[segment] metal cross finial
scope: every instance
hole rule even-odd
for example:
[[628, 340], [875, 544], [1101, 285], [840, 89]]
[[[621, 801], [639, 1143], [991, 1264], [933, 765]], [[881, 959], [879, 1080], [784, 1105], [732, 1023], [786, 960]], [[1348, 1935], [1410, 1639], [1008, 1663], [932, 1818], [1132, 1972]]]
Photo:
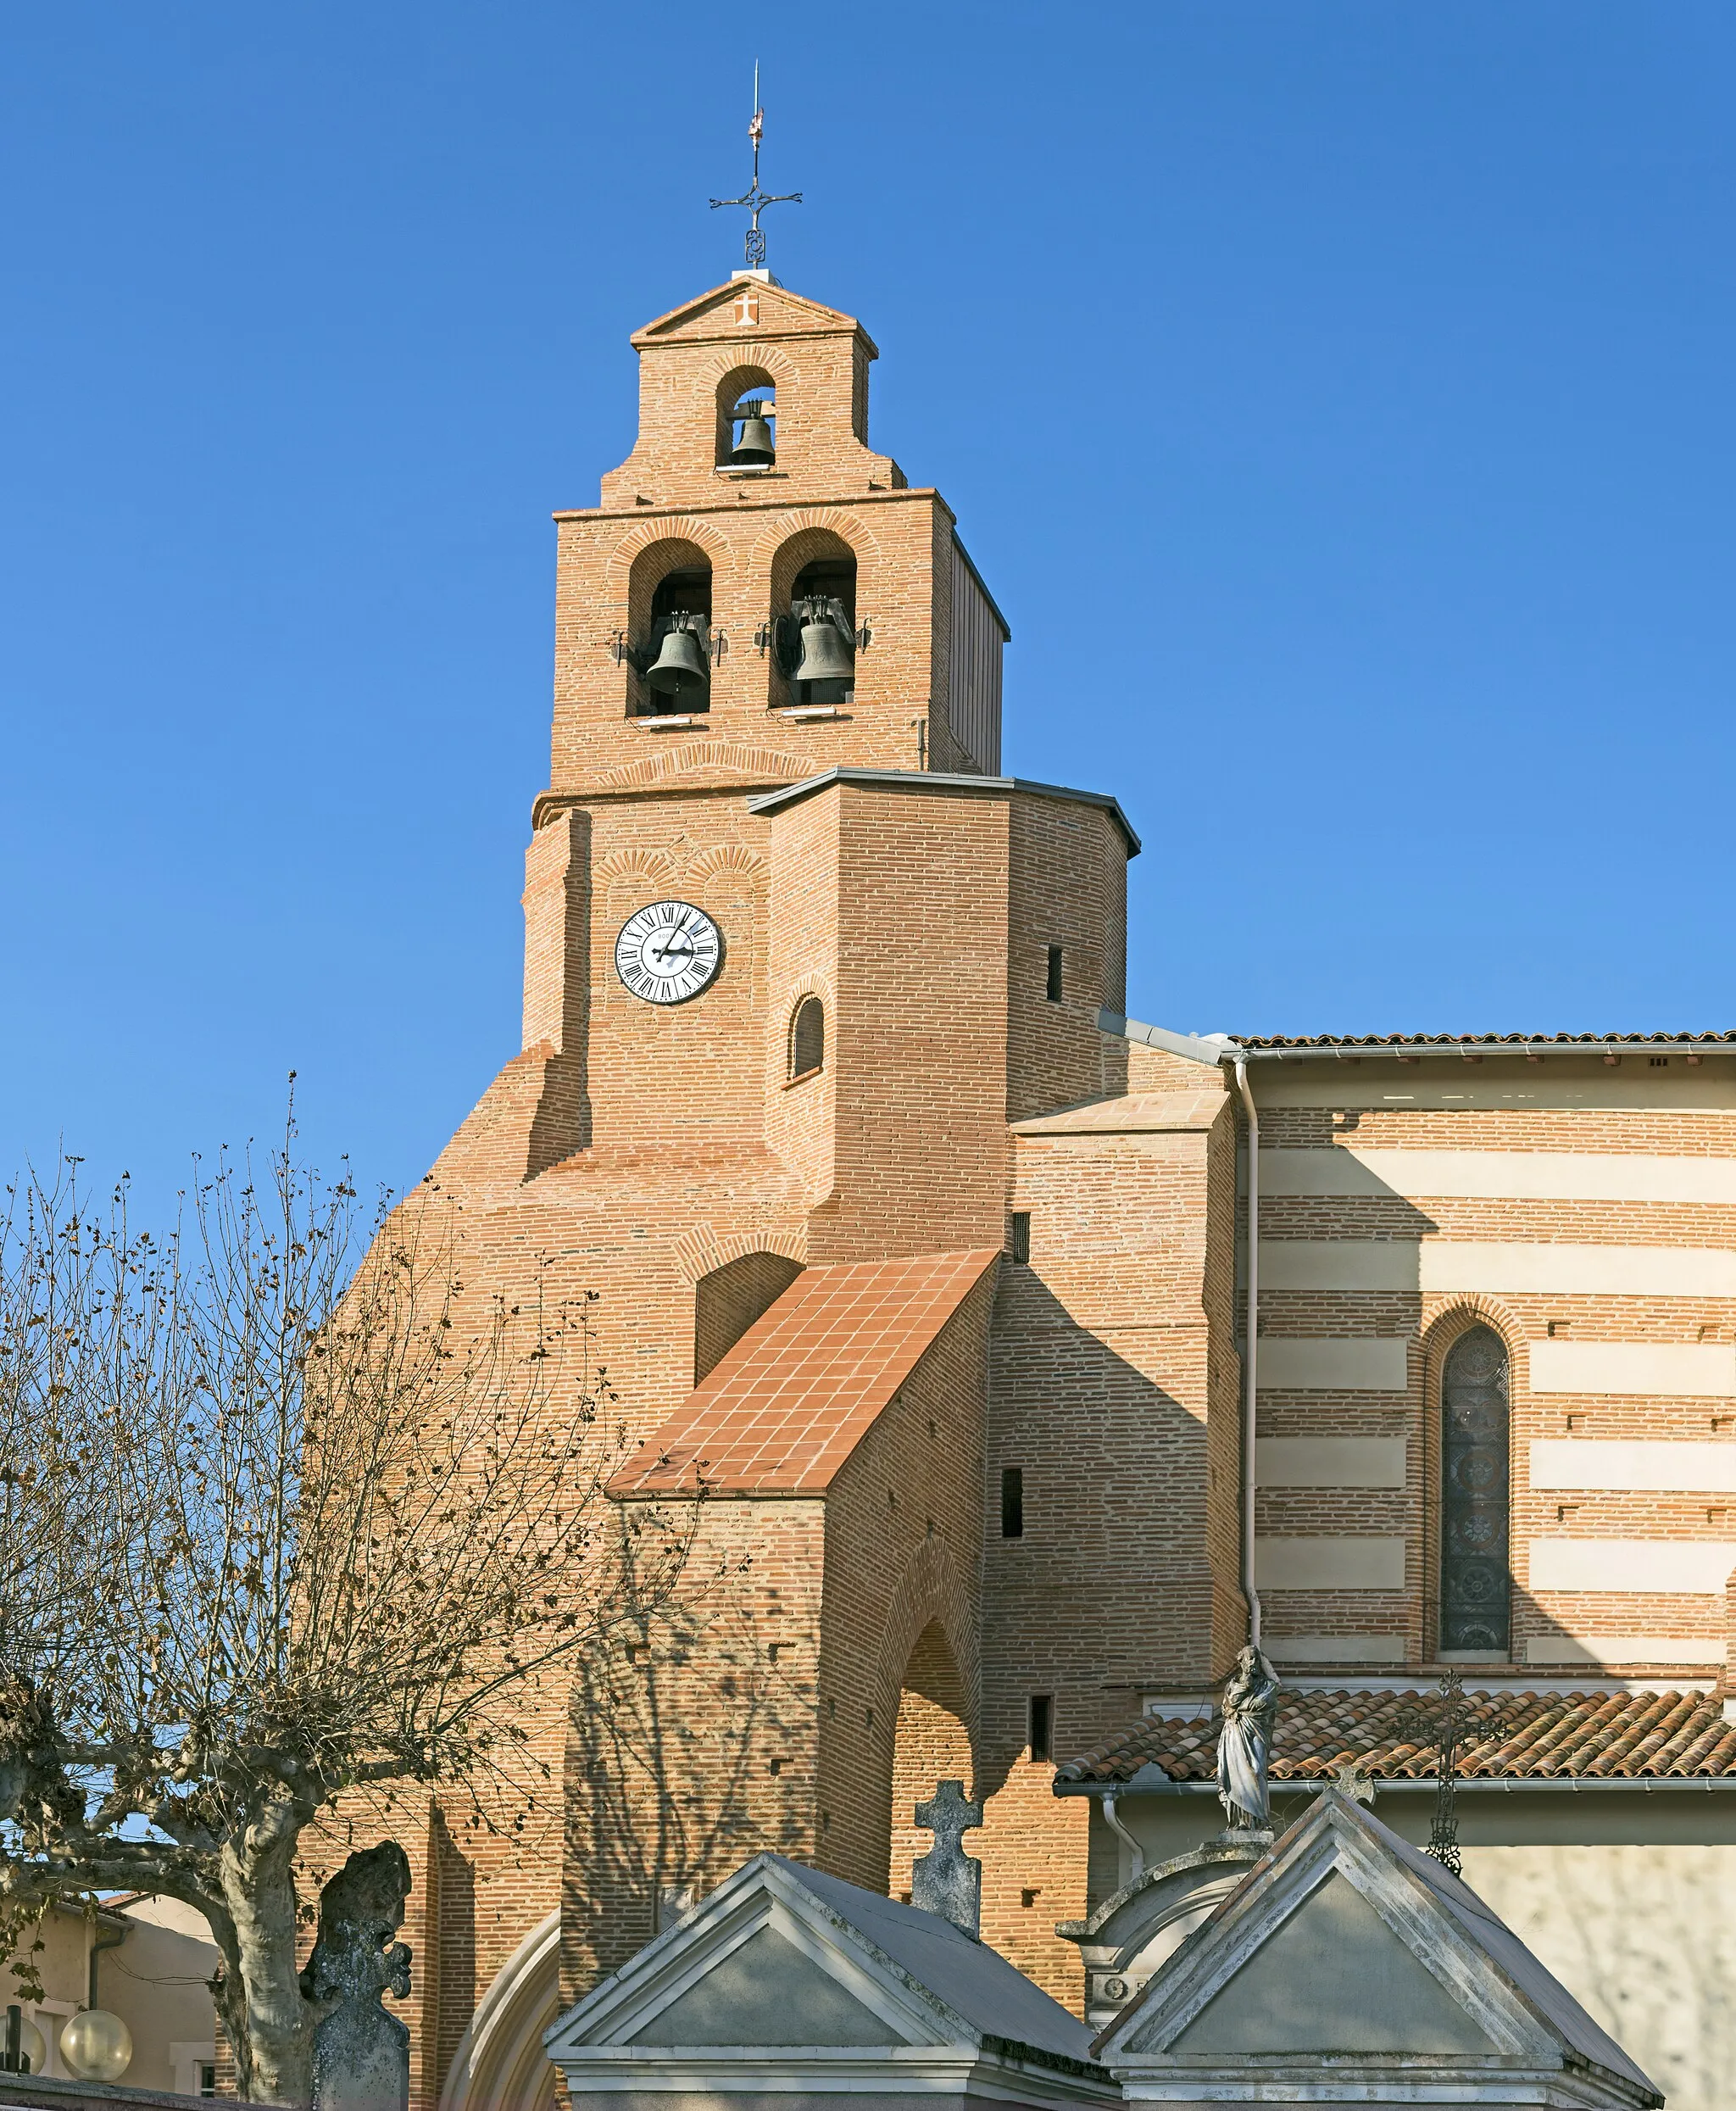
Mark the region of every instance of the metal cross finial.
[[1434, 1749], [1437, 1755], [1437, 1800], [1427, 1852], [1455, 1875], [1461, 1874], [1455, 1791], [1460, 1750], [1478, 1730], [1486, 1730], [1501, 1720], [1505, 1712], [1500, 1704], [1477, 1703], [1466, 1698], [1461, 1671], [1451, 1666], [1442, 1675], [1436, 1696], [1403, 1712], [1398, 1724], [1399, 1735]]
[[803, 193], [769, 194], [763, 192], [760, 182], [759, 161], [764, 125], [764, 114], [760, 103], [759, 69], [757, 59], [754, 65], [754, 110], [748, 132], [753, 146], [753, 176], [749, 192], [735, 199], [709, 199], [712, 210], [726, 206], [749, 208], [752, 217], [745, 235], [746, 266], [754, 270], [765, 268], [766, 255], [766, 238], [760, 225], [760, 211], [771, 203], [783, 202], [803, 202]]

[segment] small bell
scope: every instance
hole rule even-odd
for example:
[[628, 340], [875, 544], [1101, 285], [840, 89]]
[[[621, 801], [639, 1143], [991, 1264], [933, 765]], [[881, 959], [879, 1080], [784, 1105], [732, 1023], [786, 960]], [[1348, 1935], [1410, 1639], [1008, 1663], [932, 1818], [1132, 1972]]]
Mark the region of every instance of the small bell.
[[767, 404], [761, 400], [749, 400], [739, 404], [737, 414], [743, 426], [740, 438], [729, 456], [730, 467], [771, 467], [775, 462], [775, 450], [771, 430], [766, 417]]
[[705, 618], [688, 611], [676, 611], [667, 619], [669, 625], [661, 639], [657, 657], [645, 672], [644, 680], [652, 691], [679, 701], [703, 695], [709, 688], [709, 666], [704, 635]]
[[837, 682], [849, 683], [854, 681], [854, 646], [853, 638], [847, 635], [828, 610], [831, 604], [822, 599], [798, 600], [792, 610], [801, 626], [800, 659], [790, 678], [794, 682]]

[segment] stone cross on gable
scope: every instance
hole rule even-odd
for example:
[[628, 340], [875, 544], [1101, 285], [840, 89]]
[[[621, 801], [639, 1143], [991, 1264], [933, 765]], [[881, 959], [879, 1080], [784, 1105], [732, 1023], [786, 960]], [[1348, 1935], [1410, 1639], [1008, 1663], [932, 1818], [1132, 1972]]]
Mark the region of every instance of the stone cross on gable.
[[962, 1834], [982, 1824], [982, 1805], [965, 1798], [960, 1780], [939, 1781], [933, 1796], [914, 1809], [915, 1824], [934, 1834], [934, 1847], [913, 1863], [911, 1904], [946, 1919], [973, 1937], [980, 1935], [982, 1863], [963, 1852]]

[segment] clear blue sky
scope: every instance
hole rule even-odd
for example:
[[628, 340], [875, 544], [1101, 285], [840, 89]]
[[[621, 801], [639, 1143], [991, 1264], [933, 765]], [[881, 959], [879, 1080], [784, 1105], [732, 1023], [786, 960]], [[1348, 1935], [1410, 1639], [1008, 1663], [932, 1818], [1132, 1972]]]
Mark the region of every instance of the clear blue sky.
[[554, 508], [587, 504], [631, 441], [633, 326], [725, 276], [739, 258], [738, 219], [705, 204], [744, 186], [750, 63], [764, 60], [769, 187], [807, 192], [767, 217], [781, 277], [861, 317], [878, 342], [872, 432], [916, 482], [939, 485], [1010, 617], [1008, 766], [1120, 796], [1148, 845], [1134, 868], [1131, 1009], [1183, 1030], [1719, 1028], [1734, 1023], [1731, 890], [1734, 9], [1714, 1], [1149, 0], [1137, 6], [607, 7], [572, 0], [354, 0], [286, 8], [38, 0], [9, 8], [0, 92], [5, 215], [0, 665], [4, 738], [0, 1167], [67, 1145], [164, 1187], [192, 1150], [270, 1131], [294, 1067], [312, 1147], [393, 1184], [415, 1179], [516, 1042], [522, 842], [547, 765]]

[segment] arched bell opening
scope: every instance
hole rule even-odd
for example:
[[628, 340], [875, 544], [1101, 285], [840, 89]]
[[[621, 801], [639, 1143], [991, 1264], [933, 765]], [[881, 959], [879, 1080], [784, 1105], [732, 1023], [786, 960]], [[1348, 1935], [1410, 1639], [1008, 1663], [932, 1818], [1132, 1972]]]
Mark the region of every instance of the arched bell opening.
[[1438, 1649], [1441, 1657], [1505, 1662], [1511, 1648], [1510, 1359], [1506, 1344], [1493, 1327], [1480, 1320], [1455, 1334], [1441, 1362], [1437, 1453], [1439, 1491]]
[[762, 473], [775, 467], [776, 457], [776, 400], [775, 382], [762, 369], [744, 368], [733, 370], [718, 387], [715, 461], [719, 468]]
[[799, 706], [837, 707], [854, 701], [857, 654], [865, 639], [857, 620], [857, 557], [848, 543], [828, 530], [806, 531], [781, 549], [772, 571], [772, 618], [765, 634], [772, 648], [770, 703], [773, 708]]
[[925, 1627], [914, 1644], [903, 1678], [895, 1730], [892, 1785], [890, 1896], [907, 1899], [911, 1890], [911, 1863], [934, 1846], [933, 1835], [915, 1824], [915, 1807], [932, 1797], [939, 1781], [953, 1778], [963, 1783], [967, 1796], [972, 1791], [976, 1763], [966, 1720], [968, 1702], [962, 1674], [943, 1626], [936, 1619]]
[[713, 653], [711, 564], [705, 552], [693, 543], [672, 538], [653, 544], [636, 559], [629, 582], [629, 621], [621, 645], [621, 659], [627, 668], [627, 715], [639, 716], [706, 711], [709, 708]]

